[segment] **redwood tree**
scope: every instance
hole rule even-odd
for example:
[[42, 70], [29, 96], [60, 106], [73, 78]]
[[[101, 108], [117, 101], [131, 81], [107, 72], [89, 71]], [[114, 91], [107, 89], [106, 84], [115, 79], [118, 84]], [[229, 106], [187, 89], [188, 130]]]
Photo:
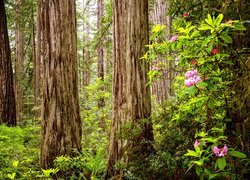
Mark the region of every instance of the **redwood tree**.
[[[100, 42], [98, 46], [98, 79], [99, 77], [102, 81], [104, 78], [104, 74], [103, 57], [103, 48], [102, 39], [100, 39]], [[101, 33], [102, 23], [101, 21], [103, 17], [103, 0], [98, 0], [98, 16], [97, 21], [98, 19], [97, 24], [99, 33]]]
[[22, 29], [21, 23], [20, 23], [22, 16], [21, 17], [21, 12], [22, 0], [15, 0], [16, 12], [16, 21], [15, 40], [15, 45], [16, 49], [15, 54], [15, 84], [15, 88], [16, 106], [16, 110], [17, 116], [16, 114], [17, 122], [20, 122], [22, 117], [23, 109], [23, 100], [24, 90], [23, 86], [24, 70], [24, 35]]
[[4, 3], [4, 0], [0, 0], [0, 121], [1, 123], [5, 123], [8, 125], [16, 125], [16, 116], [15, 97], [13, 81], [13, 73], [11, 60], [11, 56], [7, 26], [7, 21]]
[[34, 67], [33, 73], [34, 77], [34, 103], [37, 109], [36, 112], [35, 116], [36, 118], [40, 117], [41, 113], [41, 108], [37, 108], [40, 106], [41, 106], [41, 91], [42, 87], [41, 78], [41, 0], [37, 0], [36, 3], [36, 35], [35, 48]]
[[118, 162], [128, 163], [132, 160], [137, 160], [144, 164], [147, 157], [151, 151], [150, 141], [153, 141], [152, 125], [150, 121], [151, 110], [150, 91], [149, 86], [146, 86], [147, 82], [147, 74], [149, 69], [149, 65], [145, 60], [140, 59], [146, 51], [146, 46], [149, 42], [148, 11], [148, 1], [142, 0], [129, 0], [125, 1], [117, 0], [113, 0], [114, 13], [113, 20], [113, 53], [114, 57], [113, 62], [113, 84], [112, 117], [109, 149], [108, 164], [106, 178], [110, 177], [119, 178], [123, 176], [122, 171], [116, 170], [113, 166]]
[[[172, 72], [171, 67], [173, 63], [169, 60], [168, 61], [170, 54], [169, 52], [167, 55], [162, 56], [158, 55], [153, 62], [152, 66], [156, 66], [163, 65], [163, 67], [159, 67], [157, 68], [161, 69], [162, 77], [158, 79], [153, 84], [152, 89], [152, 93], [155, 97], [156, 103], [160, 103], [164, 101], [170, 97], [173, 93], [171, 92], [172, 76]], [[154, 5], [153, 3], [153, 8], [150, 12], [150, 21], [155, 25], [157, 24], [166, 26], [166, 33], [163, 35], [165, 39], [169, 39], [170, 35], [171, 27], [171, 19], [170, 15], [167, 15], [168, 11], [170, 7], [170, 0], [155, 0]]]
[[53, 166], [53, 162], [57, 156], [64, 155], [74, 155], [74, 150], [81, 150], [81, 122], [79, 109], [78, 90], [77, 64], [76, 31], [76, 5], [74, 0], [43, 0], [41, 3], [41, 29], [42, 51], [42, 58], [44, 63], [43, 82], [43, 100], [42, 123], [42, 136], [40, 160], [40, 164], [42, 168], [49, 168]]

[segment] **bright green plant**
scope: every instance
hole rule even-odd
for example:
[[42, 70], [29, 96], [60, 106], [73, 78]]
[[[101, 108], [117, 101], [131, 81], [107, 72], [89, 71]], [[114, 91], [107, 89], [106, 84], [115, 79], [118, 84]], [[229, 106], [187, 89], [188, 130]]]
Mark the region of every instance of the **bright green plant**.
[[[89, 85], [84, 87], [80, 96], [81, 115], [83, 124], [83, 148], [89, 148], [96, 149], [100, 148], [104, 149], [107, 145], [108, 141], [108, 136], [111, 114], [111, 80], [110, 76], [106, 76], [104, 81], [98, 79]], [[98, 102], [101, 98], [104, 102], [104, 107], [98, 107]]]
[[55, 163], [56, 169], [60, 170], [59, 172], [59, 176], [60, 178], [81, 179], [102, 179], [104, 176], [106, 169], [106, 153], [100, 148], [95, 152], [89, 149], [84, 149], [81, 154], [73, 158], [62, 156], [56, 158]]
[[[188, 170], [195, 166], [196, 174], [202, 179], [212, 179], [216, 177], [229, 177], [240, 178], [240, 176], [236, 174], [236, 168], [232, 162], [236, 162], [234, 157], [242, 159], [246, 158], [246, 154], [234, 150], [234, 148], [228, 148], [226, 144], [227, 142], [227, 137], [223, 135], [225, 128], [214, 128], [207, 132], [201, 131], [196, 134], [196, 140], [194, 144], [194, 150], [189, 150], [184, 156], [190, 156], [195, 159], [190, 162]], [[222, 148], [217, 148], [220, 147]]]
[[39, 147], [38, 143], [39, 135], [39, 127], [28, 127], [24, 128], [16, 127], [8, 127], [2, 124], [0, 127], [0, 179], [26, 179], [30, 177], [34, 177], [40, 173], [38, 173], [40, 169], [38, 164], [39, 154]]

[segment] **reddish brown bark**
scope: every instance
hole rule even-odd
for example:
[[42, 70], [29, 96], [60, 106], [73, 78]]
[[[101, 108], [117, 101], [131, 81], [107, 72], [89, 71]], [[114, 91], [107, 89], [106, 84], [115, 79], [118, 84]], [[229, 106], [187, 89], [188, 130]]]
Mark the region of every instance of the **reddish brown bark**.
[[3, 0], [0, 0], [0, 53], [0, 122], [9, 125], [16, 125], [16, 116], [15, 97], [13, 81], [13, 72], [12, 68], [11, 57], [7, 27], [7, 21], [5, 9], [4, 2]]
[[43, 100], [42, 123], [42, 137], [40, 159], [40, 166], [45, 169], [53, 167], [53, 162], [57, 156], [66, 155], [73, 156], [75, 150], [80, 152], [81, 146], [81, 139], [82, 129], [79, 109], [78, 86], [78, 80], [76, 37], [76, 5], [74, 0], [43, 0], [41, 3], [41, 29], [42, 51], [44, 76], [43, 87]]
[[41, 91], [42, 87], [41, 72], [42, 65], [41, 64], [41, 0], [37, 0], [36, 19], [36, 39], [35, 48], [34, 67], [34, 94], [35, 112], [35, 117], [38, 118], [41, 116]]
[[15, 1], [16, 9], [16, 23], [15, 42], [16, 49], [15, 54], [15, 87], [16, 107], [16, 113], [17, 122], [20, 122], [22, 118], [23, 110], [23, 100], [24, 90], [23, 86], [24, 70], [24, 34], [23, 34], [20, 21], [22, 17], [21, 16], [21, 8], [22, 2], [21, 0], [17, 0]]
[[[160, 103], [164, 101], [170, 97], [173, 94], [171, 90], [172, 78], [172, 69], [171, 71], [172, 62], [168, 59], [172, 59], [167, 56], [171, 56], [169, 52], [167, 55], [163, 56], [158, 55], [156, 59], [151, 63], [155, 66], [157, 66], [160, 64], [164, 64], [164, 66], [158, 68], [161, 70], [162, 76], [152, 84], [152, 93], [155, 97], [156, 103]], [[170, 7], [170, 0], [156, 0], [154, 3], [153, 9], [151, 9], [150, 14], [150, 20], [154, 26], [155, 25], [158, 24], [167, 26], [166, 27], [166, 34], [164, 34], [165, 39], [169, 39], [170, 35], [171, 27], [171, 17], [167, 14], [168, 10]]]
[[123, 172], [114, 168], [115, 164], [120, 161], [126, 163], [133, 161], [140, 161], [140, 163], [145, 163], [145, 159], [151, 151], [150, 145], [150, 141], [153, 141], [152, 125], [150, 121], [151, 110], [150, 91], [149, 87], [146, 85], [148, 80], [147, 75], [149, 69], [149, 65], [147, 62], [140, 59], [146, 51], [146, 46], [149, 42], [148, 19], [148, 1], [140, 0], [129, 0], [125, 1], [115, 0], [113, 2], [114, 13], [113, 20], [113, 42], [114, 46], [113, 53], [113, 84], [112, 117], [109, 150], [107, 173], [106, 177], [120, 178], [123, 176]]

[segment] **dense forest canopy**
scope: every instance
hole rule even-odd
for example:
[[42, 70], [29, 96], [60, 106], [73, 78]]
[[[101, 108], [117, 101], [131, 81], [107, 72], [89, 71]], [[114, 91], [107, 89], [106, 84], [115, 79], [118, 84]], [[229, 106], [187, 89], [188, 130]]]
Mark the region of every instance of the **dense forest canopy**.
[[0, 179], [157, 179], [248, 179], [250, 172], [250, 10], [250, 0], [116, 0], [0, 0]]

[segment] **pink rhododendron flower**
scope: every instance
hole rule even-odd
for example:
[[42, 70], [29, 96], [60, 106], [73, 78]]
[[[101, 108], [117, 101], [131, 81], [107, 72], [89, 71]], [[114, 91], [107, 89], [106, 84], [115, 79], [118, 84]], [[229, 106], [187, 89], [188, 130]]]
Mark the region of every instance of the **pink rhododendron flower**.
[[223, 156], [227, 155], [228, 151], [228, 148], [225, 144], [223, 148], [218, 148], [216, 145], [213, 150], [213, 151], [215, 155], [219, 157], [223, 157]]
[[192, 69], [192, 70], [186, 72], [185, 76], [186, 78], [190, 78], [196, 76], [198, 72], [197, 71], [196, 69]]
[[177, 40], [179, 38], [177, 37], [179, 36], [175, 35], [171, 37], [169, 41], [169, 42], [173, 42]]
[[195, 140], [194, 146], [195, 148], [199, 146], [200, 144], [200, 140]]
[[214, 55], [215, 55], [220, 51], [218, 49], [214, 48], [211, 53]]
[[192, 86], [194, 84], [189, 80], [191, 79], [186, 79], [184, 82], [185, 86], [188, 87]]
[[184, 18], [189, 17], [189, 13], [187, 12], [183, 13], [182, 15]]
[[153, 66], [152, 69], [153, 70], [158, 70], [158, 67], [157, 66]]
[[216, 156], [220, 155], [219, 154], [219, 148], [216, 146], [215, 145], [213, 151]]
[[224, 144], [223, 150], [225, 154], [226, 156], [228, 152], [228, 147], [225, 145]]
[[192, 77], [192, 72], [191, 71], [187, 71], [185, 75], [186, 78], [188, 78]]
[[200, 76], [194, 76], [194, 80], [195, 84], [196, 84], [201, 81], [201, 80]]
[[192, 69], [192, 70], [186, 72], [185, 77], [187, 78], [184, 82], [185, 86], [188, 87], [192, 86], [192, 85], [196, 84], [201, 81], [201, 80], [200, 76], [196, 75], [198, 74], [198, 71], [196, 69]]

